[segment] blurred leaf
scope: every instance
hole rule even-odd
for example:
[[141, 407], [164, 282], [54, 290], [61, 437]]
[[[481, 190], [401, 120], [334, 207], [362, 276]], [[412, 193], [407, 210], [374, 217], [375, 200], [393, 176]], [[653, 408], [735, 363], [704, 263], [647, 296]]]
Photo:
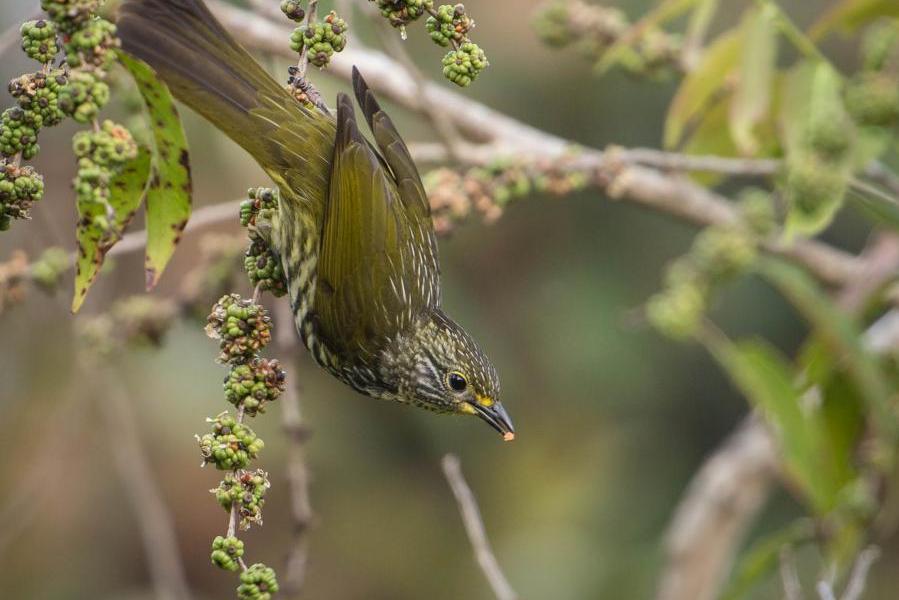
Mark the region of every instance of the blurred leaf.
[[627, 57], [632, 51], [631, 45], [643, 35], [649, 29], [660, 25], [683, 14], [700, 0], [663, 0], [658, 6], [649, 12], [638, 21], [605, 51], [595, 67], [596, 74], [603, 74]]
[[148, 115], [148, 121], [154, 140], [153, 175], [146, 199], [147, 225], [147, 241], [145, 267], [147, 290], [155, 286], [172, 255], [190, 216], [192, 183], [186, 139], [174, 101], [167, 87], [147, 64], [125, 53], [119, 53], [120, 61], [132, 75], [142, 96]]
[[861, 339], [861, 332], [854, 320], [840, 310], [828, 299], [827, 295], [805, 272], [794, 266], [772, 259], [765, 259], [758, 262], [759, 272], [776, 286], [786, 298], [790, 300], [814, 328], [817, 335], [834, 357], [834, 361], [850, 375], [862, 396], [871, 415], [871, 420], [883, 439], [889, 443], [897, 439], [897, 425], [891, 405], [891, 388], [888, 377], [881, 367], [877, 359], [864, 348]]
[[780, 530], [765, 536], [753, 543], [751, 547], [744, 552], [733, 571], [733, 575], [721, 595], [721, 600], [739, 600], [744, 597], [757, 585], [778, 567], [781, 553], [785, 546], [791, 547], [806, 543], [814, 539], [815, 531], [814, 522], [808, 519], [800, 519]]
[[809, 35], [813, 40], [817, 40], [837, 29], [850, 33], [878, 18], [886, 16], [899, 17], [899, 3], [895, 0], [843, 0], [823, 14], [809, 30]]
[[78, 248], [76, 261], [75, 290], [71, 308], [72, 312], [77, 312], [85, 300], [88, 290], [97, 278], [107, 253], [121, 238], [125, 229], [129, 225], [143, 198], [148, 182], [150, 171], [150, 153], [145, 147], [140, 147], [137, 157], [125, 165], [119, 174], [111, 180], [109, 203], [114, 212], [114, 220], [111, 231], [105, 232], [96, 226], [80, 223], [76, 228], [76, 237]]
[[852, 151], [844, 152], [844, 158], [834, 159], [823, 157], [817, 148], [813, 137], [826, 138], [825, 143], [831, 144], [835, 136], [853, 137], [851, 120], [846, 113], [842, 96], [843, 80], [830, 64], [816, 60], [804, 60], [788, 72], [780, 108], [779, 121], [786, 152], [788, 172], [786, 193], [790, 208], [786, 222], [786, 231], [788, 238], [794, 234], [809, 235], [817, 234], [829, 224], [841, 206], [852, 174]]
[[744, 31], [738, 80], [731, 100], [729, 119], [731, 133], [741, 154], [750, 156], [757, 155], [760, 145], [754, 131], [755, 127], [769, 115], [777, 54], [777, 30], [775, 22], [778, 12], [769, 6], [758, 9], [751, 9], [745, 13], [741, 27]]
[[717, 98], [723, 98], [729, 91], [726, 86], [727, 81], [738, 63], [746, 33], [740, 28], [727, 31], [710, 44], [697, 68], [685, 77], [670, 105], [665, 125], [664, 144], [667, 148], [674, 148], [683, 143], [685, 134], [693, 121], [702, 119], [705, 113]]
[[785, 467], [814, 511], [819, 514], [827, 513], [835, 507], [841, 490], [849, 482], [842, 476], [842, 469], [836, 470], [827, 458], [833, 455], [817, 406], [802, 406], [799, 392], [794, 383], [792, 365], [765, 341], [754, 341], [735, 344], [723, 337], [706, 339], [708, 347], [742, 392], [761, 413], [772, 428], [782, 450]]

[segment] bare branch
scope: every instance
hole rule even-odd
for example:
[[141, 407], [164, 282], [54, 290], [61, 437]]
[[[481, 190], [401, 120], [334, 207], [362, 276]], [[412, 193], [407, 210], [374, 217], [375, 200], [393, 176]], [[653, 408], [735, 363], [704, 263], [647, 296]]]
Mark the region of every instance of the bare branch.
[[854, 565], [846, 587], [840, 600], [861, 600], [867, 580], [868, 574], [873, 564], [881, 555], [880, 549], [874, 546], [870, 546], [861, 552]]
[[[304, 444], [308, 436], [308, 432], [302, 421], [300, 398], [300, 389], [295, 377], [291, 377], [290, 382], [280, 398], [282, 428], [287, 438], [288, 447], [287, 458], [287, 469], [293, 537], [287, 559], [285, 575], [282, 579], [282, 590], [288, 597], [297, 595], [304, 584], [309, 545], [308, 531], [314, 520], [309, 491], [309, 474], [306, 465]], [[276, 341], [279, 351], [285, 360], [289, 357], [296, 358], [297, 340], [293, 324], [293, 316], [288, 303], [280, 302], [276, 305], [277, 325]]]
[[443, 457], [441, 464], [446, 478], [457, 501], [466, 531], [475, 553], [478, 564], [491, 586], [495, 595], [498, 600], [517, 600], [518, 596], [512, 588], [502, 571], [490, 546], [476, 500], [462, 473], [459, 459], [454, 455], [448, 454]]
[[784, 589], [784, 596], [785, 600], [802, 600], [803, 597], [801, 585], [798, 574], [793, 551], [788, 545], [782, 549], [779, 557], [780, 571], [782, 581]]
[[111, 369], [105, 369], [104, 378], [109, 391], [102, 398], [103, 402], [100, 411], [105, 417], [107, 433], [114, 451], [112, 452], [119, 477], [123, 483], [138, 521], [147, 562], [157, 597], [161, 600], [188, 600], [192, 597], [187, 582], [176, 538], [173, 520], [157, 487], [153, 473], [139, 438], [135, 415], [129, 403], [130, 396], [118, 374]]

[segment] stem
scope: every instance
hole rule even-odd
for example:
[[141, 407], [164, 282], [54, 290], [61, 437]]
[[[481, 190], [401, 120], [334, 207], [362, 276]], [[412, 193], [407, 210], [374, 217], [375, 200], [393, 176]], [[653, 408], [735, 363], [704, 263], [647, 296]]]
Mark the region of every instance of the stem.
[[[298, 87], [298, 83], [305, 80], [305, 77], [308, 66], [307, 51], [307, 46], [304, 44], [300, 52], [299, 59], [297, 65], [297, 75], [294, 83], [294, 87]], [[315, 21], [317, 10], [318, 0], [309, 0], [305, 21], [305, 24], [308, 29]]]

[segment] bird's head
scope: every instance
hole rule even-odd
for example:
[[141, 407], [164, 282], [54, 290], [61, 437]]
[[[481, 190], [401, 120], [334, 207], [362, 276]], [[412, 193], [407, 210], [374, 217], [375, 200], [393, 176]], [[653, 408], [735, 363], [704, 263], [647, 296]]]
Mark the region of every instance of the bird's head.
[[433, 315], [405, 337], [391, 367], [398, 370], [398, 399], [436, 412], [478, 416], [501, 434], [506, 442], [515, 438], [511, 420], [500, 401], [500, 383], [495, 367], [480, 347], [463, 328], [440, 311], [436, 311]]

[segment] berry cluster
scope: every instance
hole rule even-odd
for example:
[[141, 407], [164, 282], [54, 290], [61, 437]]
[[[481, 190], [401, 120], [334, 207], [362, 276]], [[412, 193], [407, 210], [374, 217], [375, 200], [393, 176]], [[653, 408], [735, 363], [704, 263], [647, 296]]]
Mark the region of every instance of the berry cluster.
[[680, 339], [689, 337], [697, 331], [710, 301], [715, 286], [737, 277], [751, 267], [757, 257], [759, 242], [774, 230], [776, 223], [773, 201], [768, 193], [761, 190], [750, 189], [741, 194], [739, 222], [733, 224], [706, 228], [697, 236], [688, 254], [672, 262], [667, 268], [665, 278], [665, 289], [651, 298], [646, 307], [647, 320], [658, 330], [671, 338]]
[[300, 22], [304, 19], [306, 14], [304, 9], [302, 7], [300, 0], [283, 0], [280, 5], [280, 9], [288, 19], [296, 22]]
[[252, 565], [240, 575], [241, 584], [237, 589], [238, 600], [271, 600], [274, 594], [278, 592], [279, 588], [274, 570], [260, 563]]
[[561, 196], [582, 189], [590, 183], [590, 174], [569, 164], [567, 158], [550, 161], [539, 161], [528, 163], [518, 163], [499, 160], [488, 166], [471, 168], [461, 173], [447, 168], [437, 169], [426, 174], [424, 182], [430, 200], [435, 227], [438, 233], [445, 233], [451, 229], [454, 222], [467, 217], [473, 210], [479, 212], [488, 223], [498, 218], [502, 213], [504, 205], [511, 201], [525, 196], [535, 191]]
[[52, 63], [59, 51], [57, 39], [57, 28], [53, 22], [42, 19], [24, 22], [19, 31], [22, 37], [22, 48], [28, 57], [42, 64]]
[[233, 471], [247, 467], [251, 459], [257, 458], [258, 454], [264, 447], [264, 443], [249, 427], [238, 422], [236, 418], [225, 412], [212, 419], [207, 420], [212, 424], [212, 431], [197, 438], [204, 462], [214, 464], [217, 469]]
[[[274, 571], [262, 564], [246, 567], [242, 560], [244, 545], [235, 535], [235, 528], [247, 529], [253, 524], [261, 524], [265, 496], [270, 484], [266, 473], [260, 469], [246, 470], [264, 447], [264, 443], [243, 421], [264, 412], [266, 403], [277, 399], [285, 388], [285, 374], [278, 361], [261, 358], [257, 353], [271, 340], [270, 319], [266, 310], [254, 301], [241, 299], [236, 293], [221, 297], [208, 317], [207, 334], [220, 342], [221, 353], [219, 361], [230, 365], [230, 371], [224, 382], [224, 398], [237, 408], [236, 417], [226, 412], [210, 420], [211, 431], [197, 438], [204, 464], [213, 464], [219, 470], [228, 471], [215, 489], [211, 490], [217, 501], [230, 514], [228, 534], [214, 539], [210, 558], [214, 565], [229, 571], [242, 569], [240, 585], [237, 590], [238, 598], [268, 599], [278, 588]], [[277, 201], [274, 195], [263, 190], [251, 190], [251, 200], [241, 208], [241, 223], [252, 230], [259, 226], [260, 213], [276, 209]]]
[[469, 39], [468, 35], [475, 25], [474, 21], [467, 13], [464, 4], [435, 6], [433, 0], [369, 0], [375, 2], [381, 14], [394, 27], [399, 29], [404, 39], [406, 35], [405, 26], [419, 19], [426, 13], [430, 15], [426, 21], [425, 25], [431, 39], [441, 47], [453, 47], [442, 59], [444, 77], [462, 87], [468, 87], [489, 64], [483, 51]]
[[219, 503], [226, 511], [230, 512], [234, 506], [238, 506], [238, 514], [240, 518], [239, 526], [241, 530], [246, 530], [253, 524], [262, 525], [262, 509], [265, 503], [265, 496], [270, 484], [267, 473], [260, 469], [253, 471], [242, 471], [237, 475], [230, 473], [226, 474], [219, 486], [211, 491]]
[[241, 364], [251, 361], [259, 351], [271, 341], [271, 320], [266, 310], [251, 300], [243, 300], [238, 294], [230, 294], [223, 297], [217, 302], [208, 318], [206, 329], [207, 335], [220, 341], [221, 352], [219, 362], [230, 364]]
[[258, 413], [264, 413], [266, 403], [277, 399], [284, 390], [285, 382], [285, 373], [280, 367], [279, 361], [259, 358], [254, 358], [250, 362], [234, 366], [224, 383], [225, 400], [236, 406], [243, 405], [245, 412], [248, 416], [254, 416]]
[[[546, 44], [558, 48], [573, 46], [586, 58], [594, 62], [600, 59], [605, 52], [631, 30], [631, 24], [625, 13], [619, 8], [586, 3], [581, 0], [550, 0], [537, 11], [534, 21], [536, 32]], [[629, 53], [622, 53], [619, 59], [621, 67], [631, 74], [656, 77], [681, 69], [680, 60], [682, 45], [680, 37], [656, 27], [647, 27], [633, 43]]]
[[434, 15], [428, 18], [425, 24], [432, 40], [442, 47], [447, 47], [453, 42], [459, 45], [465, 42], [468, 33], [474, 26], [474, 22], [467, 14], [463, 4], [454, 5], [442, 5], [437, 8]]
[[[49, 18], [25, 22], [20, 29], [23, 52], [44, 66], [40, 71], [21, 75], [9, 83], [9, 92], [17, 100], [17, 106], [5, 110], [0, 117], [0, 168], [6, 169], [3, 181], [22, 181], [11, 196], [5, 185], [0, 193], [0, 229], [8, 229], [10, 218], [28, 218], [28, 207], [41, 196], [43, 186], [38, 175], [32, 172], [19, 174], [20, 161], [34, 158], [39, 151], [38, 136], [41, 128], [59, 124], [66, 115], [81, 123], [94, 122], [99, 111], [109, 100], [109, 88], [103, 80], [119, 46], [113, 23], [94, 17], [100, 0], [42, 0], [41, 5]], [[109, 229], [108, 182], [119, 166], [136, 155], [136, 147], [124, 128], [104, 124], [103, 131], [97, 134], [97, 145], [104, 145], [103, 136], [111, 133], [117, 137], [108, 154], [100, 152], [101, 160], [91, 158], [88, 165], [84, 156], [79, 155], [79, 174], [75, 181], [81, 227], [99, 226], [94, 233], [100, 239]], [[52, 68], [61, 50], [65, 53], [65, 67]], [[76, 147], [85, 145], [87, 141], [76, 139]]]
[[279, 298], [287, 293], [286, 279], [279, 259], [271, 250], [264, 232], [270, 227], [278, 208], [278, 196], [276, 191], [268, 188], [253, 188], [248, 191], [248, 199], [241, 204], [240, 211], [241, 225], [247, 228], [250, 244], [245, 256], [244, 265], [251, 284], [263, 291], [268, 291]]
[[29, 166], [19, 167], [12, 164], [0, 164], [0, 230], [5, 230], [9, 228], [11, 219], [21, 219], [28, 218], [29, 211], [33, 203], [42, 197], [44, 186], [42, 177]]
[[326, 67], [335, 52], [340, 52], [346, 47], [347, 39], [346, 33], [347, 27], [346, 21], [337, 16], [336, 12], [332, 11], [325, 17], [324, 22], [316, 23], [310, 23], [296, 28], [290, 36], [290, 47], [295, 52], [306, 52], [306, 57], [310, 63], [320, 68]]
[[[97, 356], [107, 356], [120, 351], [126, 347], [149, 347], [158, 348], [163, 343], [165, 336], [173, 326], [179, 314], [179, 309], [176, 303], [169, 299], [158, 299], [143, 295], [135, 295], [123, 299], [115, 303], [110, 311], [80, 321], [78, 332], [86, 347], [90, 347]], [[59, 277], [61, 267], [69, 265], [68, 255], [62, 252], [56, 256], [48, 256], [44, 259], [48, 262], [45, 268], [46, 285], [52, 285]]]
[[244, 555], [244, 542], [233, 536], [226, 537], [218, 536], [213, 540], [211, 558], [212, 564], [222, 569], [230, 571], [237, 571], [240, 566], [238, 561]]
[[109, 218], [114, 215], [109, 202], [111, 192], [110, 183], [113, 177], [123, 168], [126, 163], [137, 156], [138, 148], [128, 129], [111, 121], [107, 120], [95, 131], [88, 130], [77, 132], [73, 138], [73, 150], [78, 162], [78, 170], [74, 183], [78, 211], [83, 221], [78, 226], [91, 227], [102, 235], [113, 233], [113, 221]]

